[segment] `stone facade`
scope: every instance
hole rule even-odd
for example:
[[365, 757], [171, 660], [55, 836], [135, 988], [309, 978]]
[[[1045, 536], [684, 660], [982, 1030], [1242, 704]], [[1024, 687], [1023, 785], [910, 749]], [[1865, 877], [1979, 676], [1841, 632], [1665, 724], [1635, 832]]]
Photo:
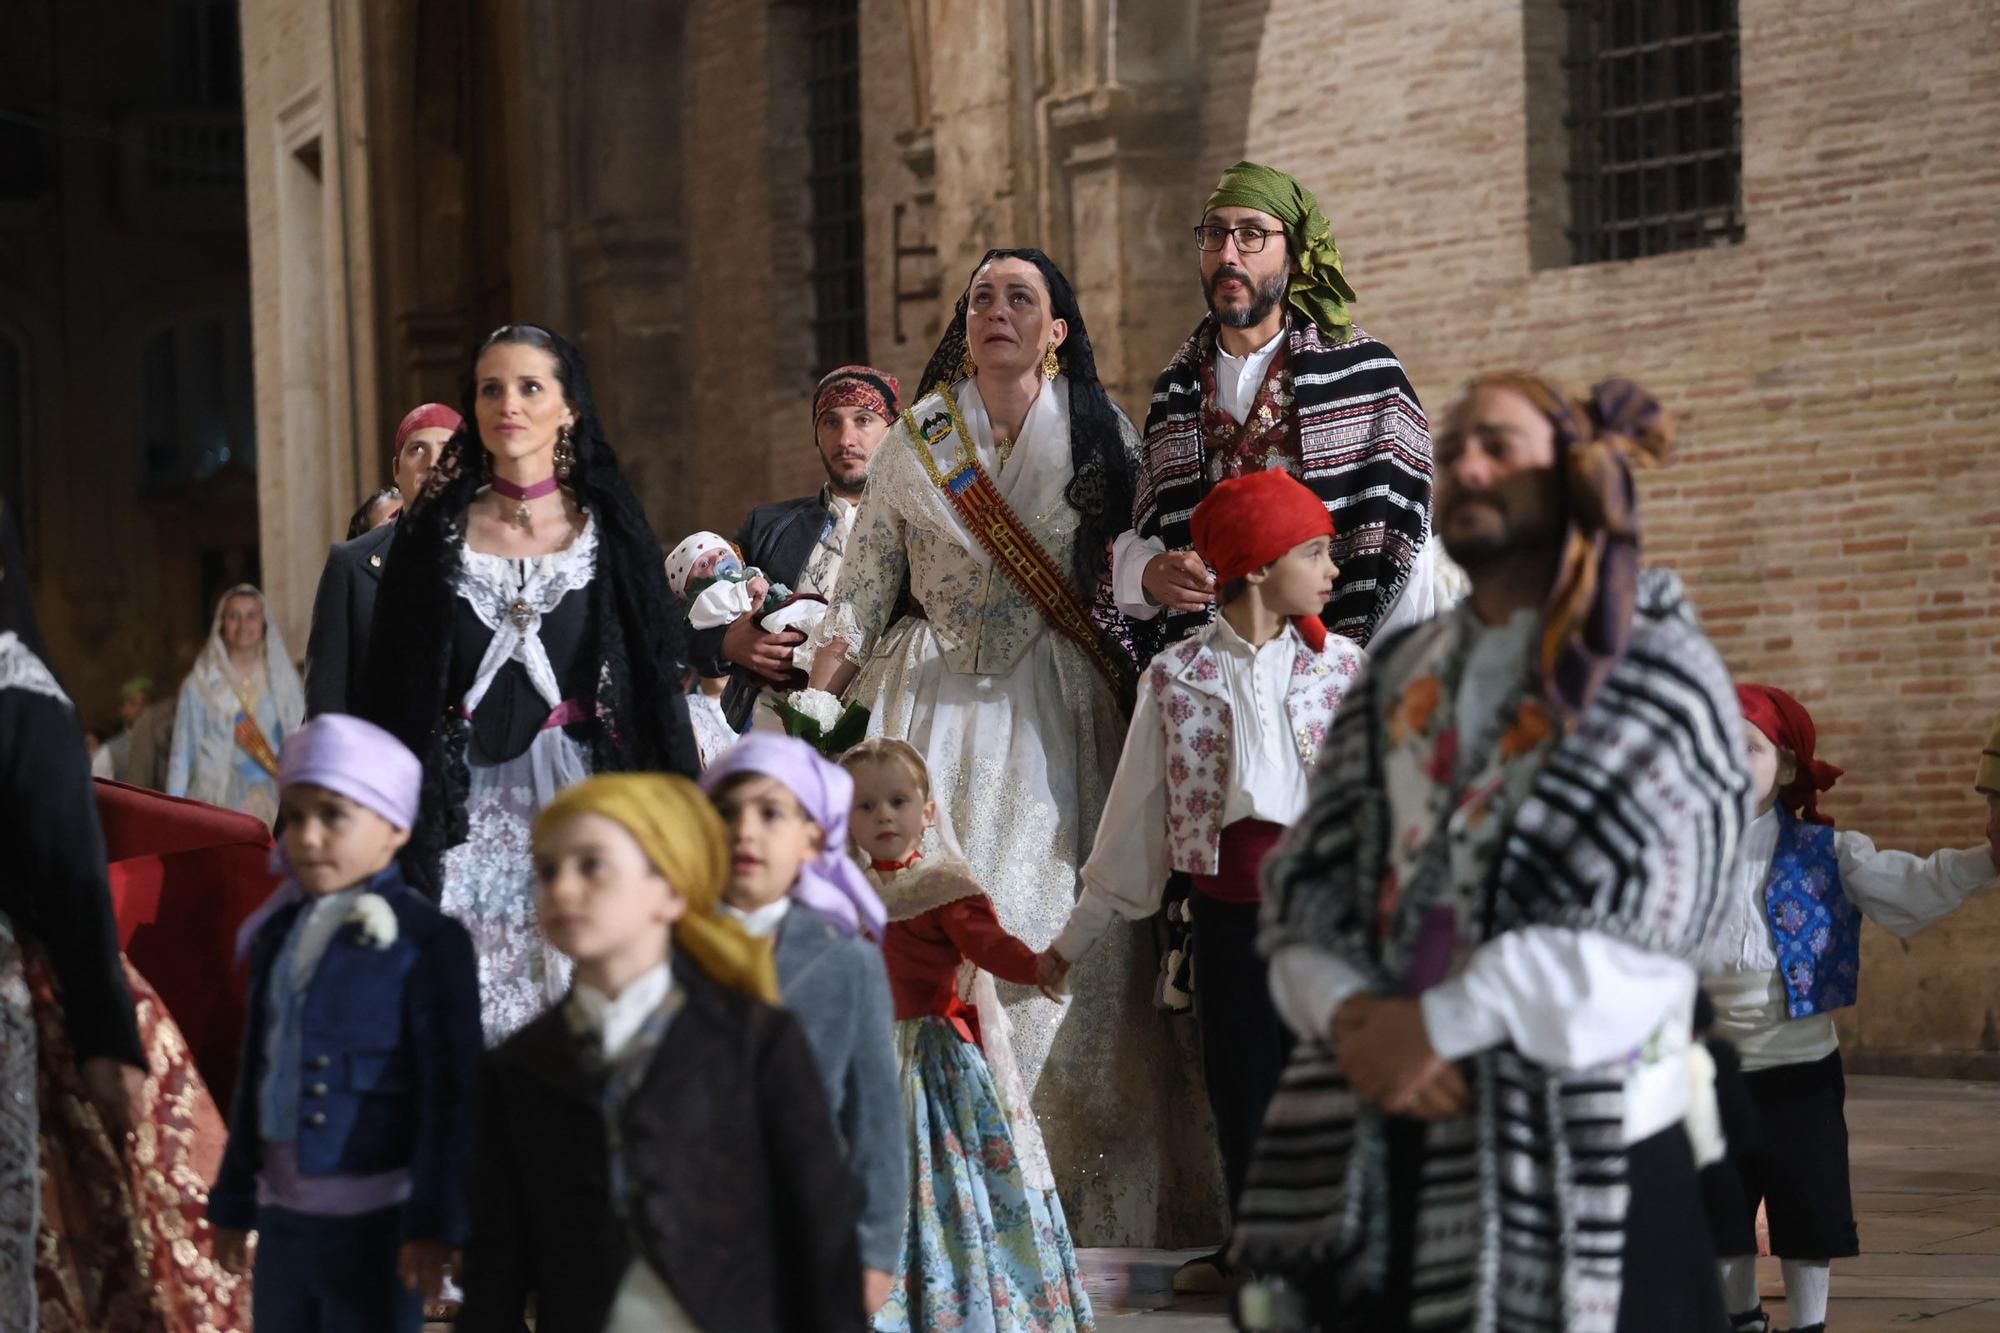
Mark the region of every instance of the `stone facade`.
[[[974, 261], [990, 244], [1041, 244], [1076, 281], [1107, 383], [1137, 419], [1155, 372], [1201, 313], [1188, 225], [1220, 169], [1245, 155], [1287, 167], [1316, 190], [1340, 237], [1362, 324], [1397, 350], [1433, 412], [1473, 370], [1524, 363], [1577, 383], [1614, 370], [1647, 380], [1681, 415], [1679, 457], [1644, 483], [1650, 557], [1681, 569], [1734, 669], [1799, 693], [1822, 721], [1823, 753], [1850, 770], [1829, 808], [1882, 843], [1921, 850], [1978, 839], [1970, 766], [2000, 693], [1993, 671], [2000, 587], [1988, 573], [2000, 484], [1979, 458], [1994, 433], [2000, 263], [1984, 222], [2000, 191], [1983, 149], [2000, 134], [2000, 102], [1988, 61], [2000, 15], [1926, 0], [1879, 19], [1827, 0], [1742, 0], [1745, 239], [1731, 246], [1629, 262], [1569, 268], [1560, 247], [1560, 121], [1549, 114], [1546, 35], [1557, 0], [1423, 0], [1370, 12], [1313, 0], [860, 0], [869, 351], [911, 388]], [[324, 484], [359, 483], [296, 514], [265, 485], [265, 563], [297, 581], [317, 561], [331, 518], [375, 480], [382, 432], [414, 401], [456, 396], [468, 347], [504, 318], [535, 318], [572, 333], [590, 354], [604, 417], [666, 542], [697, 525], [731, 530], [746, 507], [818, 484], [805, 421], [812, 378], [805, 186], [805, 4], [637, 0], [378, 0], [356, 7], [338, 76], [313, 38], [278, 39], [325, 6], [268, 0], [246, 46], [261, 422], [287, 419], [264, 367], [286, 279], [264, 263], [277, 115], [315, 79], [344, 129], [354, 393], [326, 438], [366, 437]], [[1860, 1057], [2000, 1072], [2000, 901], [1977, 902], [1906, 950], [1871, 931], [1864, 999], [1846, 1027]]]

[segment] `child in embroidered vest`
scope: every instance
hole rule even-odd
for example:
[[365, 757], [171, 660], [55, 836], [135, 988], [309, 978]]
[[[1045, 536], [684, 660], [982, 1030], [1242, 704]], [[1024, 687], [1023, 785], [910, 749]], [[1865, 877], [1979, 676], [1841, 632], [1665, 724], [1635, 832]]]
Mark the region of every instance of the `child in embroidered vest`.
[[1705, 966], [1704, 986], [1716, 1008], [1715, 1033], [1737, 1046], [1758, 1123], [1755, 1143], [1730, 1148], [1744, 1197], [1733, 1228], [1716, 1237], [1727, 1304], [1737, 1330], [1769, 1329], [1756, 1286], [1754, 1219], [1760, 1200], [1767, 1213], [1772, 1251], [1780, 1257], [1793, 1330], [1824, 1329], [1831, 1260], [1859, 1253], [1850, 1187], [1842, 1069], [1832, 1012], [1857, 1002], [1862, 915], [1904, 939], [1942, 917], [1996, 878], [1996, 845], [1940, 851], [1927, 858], [1878, 849], [1862, 834], [1836, 830], [1815, 804], [1842, 771], [1815, 758], [1816, 730], [1808, 712], [1789, 693], [1766, 685], [1738, 687], [1757, 811], [1744, 836], [1723, 914]]
[[946, 1326], [1043, 1333], [1095, 1327], [1045, 1149], [1011, 1056], [1008, 1021], [990, 977], [1030, 987], [1037, 984], [1037, 955], [1001, 926], [992, 903], [936, 823], [936, 808], [924, 759], [900, 739], [875, 738], [849, 749], [840, 762], [853, 778], [852, 844], [888, 909], [883, 949], [894, 997], [902, 1108], [912, 1180], [901, 1260], [891, 1299], [875, 1316], [876, 1333], [914, 1333]]
[[[1206, 1084], [1232, 1204], [1241, 1189], [1254, 1139], [1293, 1042], [1272, 1004], [1268, 971], [1256, 948], [1261, 861], [1306, 805], [1308, 773], [1341, 700], [1363, 665], [1363, 652], [1349, 640], [1326, 632], [1319, 618], [1338, 572], [1328, 553], [1335, 529], [1326, 508], [1310, 490], [1281, 469], [1221, 481], [1193, 512], [1196, 551], [1215, 572], [1222, 605], [1218, 618], [1154, 658], [1141, 682], [1134, 714], [1073, 914], [1050, 950], [1049, 980], [1080, 961], [1116, 916], [1137, 921], [1157, 911], [1169, 870], [1190, 873], [1196, 1013], [1203, 1048]], [[1224, 1277], [1218, 1256], [1192, 1263], [1176, 1280], [1179, 1290], [1220, 1290]]]
[[797, 1016], [811, 1043], [843, 1141], [860, 1208], [858, 1227], [867, 1308], [872, 1312], [888, 1297], [900, 1258], [907, 1191], [907, 1150], [900, 1116], [890, 986], [878, 942], [886, 920], [881, 901], [847, 851], [847, 828], [853, 785], [848, 775], [801, 739], [752, 732], [703, 772], [701, 782], [731, 833], [732, 859], [722, 907], [753, 936], [774, 940], [779, 988], [786, 1007]]
[[325, 713], [286, 738], [279, 768], [283, 885], [238, 933], [238, 948], [251, 958], [248, 1029], [223, 1163], [207, 1204], [219, 1262], [231, 1272], [244, 1271], [248, 1230], [258, 1231], [252, 1317], [259, 1328], [415, 1331], [423, 1323], [423, 1301], [439, 1298], [449, 1257], [466, 1236], [465, 1167], [475, 1061], [481, 1042], [476, 965], [468, 932], [405, 883], [395, 859], [417, 817], [422, 773], [418, 759], [387, 732], [356, 717]]
[[576, 965], [571, 993], [487, 1055], [482, 1072], [461, 1333], [519, 1333], [531, 1305], [538, 1329], [652, 1333], [751, 1328], [797, 1333], [857, 1333], [864, 1325], [848, 1180], [809, 1046], [796, 1020], [780, 1008], [770, 946], [751, 938], [718, 907], [729, 859], [725, 830], [700, 790], [678, 775], [618, 774], [595, 777], [566, 789], [540, 813], [533, 832], [537, 914], [544, 934]]

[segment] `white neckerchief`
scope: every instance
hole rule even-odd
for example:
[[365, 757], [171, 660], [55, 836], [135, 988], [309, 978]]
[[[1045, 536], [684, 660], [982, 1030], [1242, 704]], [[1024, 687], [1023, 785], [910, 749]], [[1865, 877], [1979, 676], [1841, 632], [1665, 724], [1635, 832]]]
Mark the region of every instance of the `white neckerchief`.
[[750, 937], [760, 939], [774, 936], [791, 908], [792, 900], [789, 894], [759, 908], [747, 910], [740, 909], [726, 902], [721, 904], [725, 913], [739, 924]]
[[1214, 367], [1217, 405], [1241, 425], [1246, 419], [1282, 341], [1288, 336], [1289, 328], [1283, 325], [1266, 344], [1243, 356], [1237, 356], [1224, 350], [1218, 336], [1216, 344]]
[[365, 882], [314, 899], [294, 925], [297, 939], [292, 961], [292, 977], [294, 988], [303, 991], [316, 971], [317, 966], [340, 929], [352, 917], [355, 904], [361, 893], [369, 888], [369, 882]]
[[592, 1029], [599, 1034], [606, 1063], [615, 1062], [634, 1038], [645, 1021], [665, 999], [672, 988], [671, 964], [664, 961], [624, 987], [615, 997], [580, 982], [573, 986], [572, 999]]
[[[534, 557], [508, 557], [475, 551], [461, 544], [461, 567], [455, 583], [458, 592], [493, 634], [462, 705], [468, 712], [475, 710], [503, 666], [510, 660], [521, 662], [534, 689], [552, 709], [562, 702], [559, 684], [539, 632], [542, 618], [570, 592], [588, 585], [594, 575], [597, 540], [594, 518], [586, 514], [584, 526], [569, 545], [558, 551]], [[514, 606], [525, 606], [524, 623], [516, 624]]]

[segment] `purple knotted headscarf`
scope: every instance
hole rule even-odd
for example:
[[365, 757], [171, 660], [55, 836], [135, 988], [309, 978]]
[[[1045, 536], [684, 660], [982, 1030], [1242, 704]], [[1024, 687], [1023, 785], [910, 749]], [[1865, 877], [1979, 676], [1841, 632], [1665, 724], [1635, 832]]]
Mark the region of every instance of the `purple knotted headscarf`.
[[[329, 713], [317, 716], [285, 738], [279, 764], [278, 782], [281, 790], [301, 783], [324, 787], [378, 814], [397, 829], [413, 828], [420, 806], [422, 766], [416, 756], [391, 733], [358, 717]], [[239, 963], [262, 924], [278, 910], [307, 896], [295, 879], [280, 842], [272, 847], [270, 867], [285, 878], [279, 888], [240, 926], [236, 939], [236, 957]]]
[[701, 789], [712, 794], [723, 781], [738, 773], [757, 773], [784, 784], [823, 832], [822, 854], [804, 866], [790, 896], [832, 920], [850, 936], [861, 930], [879, 940], [886, 923], [886, 909], [859, 867], [847, 853], [847, 828], [853, 796], [853, 780], [844, 769], [823, 759], [809, 743], [789, 737], [753, 732], [717, 759], [700, 777]]

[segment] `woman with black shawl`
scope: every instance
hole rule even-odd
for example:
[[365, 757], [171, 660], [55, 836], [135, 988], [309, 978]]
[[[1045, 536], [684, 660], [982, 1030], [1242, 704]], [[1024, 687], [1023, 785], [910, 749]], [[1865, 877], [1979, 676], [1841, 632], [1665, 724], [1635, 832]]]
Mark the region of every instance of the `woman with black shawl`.
[[498, 328], [476, 350], [465, 393], [464, 424], [446, 445], [429, 485], [434, 496], [405, 514], [379, 593], [360, 713], [399, 736], [425, 763], [424, 807], [405, 857], [406, 873], [470, 930], [481, 958], [482, 1012], [487, 1042], [498, 1042], [567, 990], [568, 964], [545, 945], [535, 925], [529, 832], [536, 813], [561, 789], [597, 772], [649, 770], [695, 773], [698, 762], [682, 691], [681, 613], [666, 588], [663, 554], [600, 426], [583, 358], [565, 339], [537, 325]]
[[[1010, 935], [1044, 946], [1066, 921], [1123, 739], [1131, 663], [1099, 616], [1111, 544], [1129, 516], [1138, 436], [1100, 384], [1082, 314], [1065, 276], [1039, 250], [990, 250], [975, 270], [910, 405], [880, 447], [828, 611], [816, 632], [812, 683], [868, 706], [871, 732], [909, 741], [926, 759], [938, 807], [932, 855], [956, 842]], [[1167, 1197], [1158, 1173], [1201, 1154], [1166, 1151], [1152, 1117], [1167, 1118], [1159, 1066], [1168, 1062], [1165, 1034], [1144, 1001], [1152, 968], [1150, 940], [1137, 926], [1121, 933], [1105, 961], [1079, 973], [1073, 1010], [1030, 989], [1003, 983], [980, 1034], [1032, 1186], [1053, 1181], [1030, 1096], [1063, 1164], [1062, 1196], [1081, 1233], [1151, 1244]], [[1120, 1085], [1126, 1073], [1143, 1077], [1143, 1089]]]

